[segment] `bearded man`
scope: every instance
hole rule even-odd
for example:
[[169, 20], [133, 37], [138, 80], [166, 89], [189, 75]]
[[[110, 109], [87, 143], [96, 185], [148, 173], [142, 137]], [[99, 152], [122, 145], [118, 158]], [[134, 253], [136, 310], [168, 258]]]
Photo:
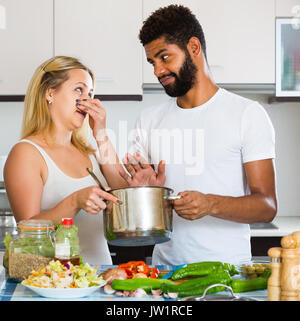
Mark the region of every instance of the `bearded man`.
[[166, 103], [146, 109], [142, 113], [136, 124], [136, 136], [134, 140], [135, 153], [129, 154], [123, 161], [130, 175], [122, 174], [129, 184], [136, 177], [146, 177], [144, 185], [157, 185], [171, 187], [181, 198], [174, 201], [173, 232], [171, 241], [155, 245], [152, 258], [152, 264], [171, 264], [176, 265], [204, 261], [220, 261], [239, 264], [251, 261], [250, 223], [272, 221], [277, 211], [276, 188], [274, 164], [275, 152], [275, 135], [273, 126], [265, 110], [259, 103], [237, 95], [217, 86], [211, 77], [207, 60], [205, 38], [201, 25], [189, 8], [178, 5], [170, 5], [154, 12], [144, 23], [139, 35], [140, 40], [145, 50], [147, 61], [153, 66], [155, 75], [171, 99]]

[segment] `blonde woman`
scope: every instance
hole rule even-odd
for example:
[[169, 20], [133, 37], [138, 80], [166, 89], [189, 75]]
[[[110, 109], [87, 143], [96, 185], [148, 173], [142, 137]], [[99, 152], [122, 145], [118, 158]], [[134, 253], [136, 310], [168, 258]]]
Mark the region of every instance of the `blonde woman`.
[[[11, 150], [5, 166], [4, 173], [5, 184], [9, 201], [17, 221], [25, 219], [50, 219], [56, 224], [60, 222], [62, 217], [72, 217], [79, 228], [79, 235], [83, 259], [91, 264], [111, 264], [112, 262], [103, 231], [102, 215], [97, 215], [105, 206], [104, 200], [111, 200], [118, 203], [117, 198], [99, 188], [85, 169], [91, 167], [104, 186], [115, 188], [127, 186], [126, 182], [119, 174], [123, 169], [105, 131], [106, 122], [105, 111], [99, 100], [93, 98], [94, 77], [92, 72], [75, 58], [62, 56], [58, 56], [50, 59], [38, 67], [33, 76], [26, 95], [21, 139]], [[98, 147], [97, 152], [90, 146], [88, 137], [89, 124]]]

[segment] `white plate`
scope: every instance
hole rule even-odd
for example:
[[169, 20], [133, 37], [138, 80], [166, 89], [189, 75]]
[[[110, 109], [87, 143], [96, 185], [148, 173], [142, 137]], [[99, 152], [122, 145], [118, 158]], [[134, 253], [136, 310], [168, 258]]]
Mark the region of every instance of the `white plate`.
[[102, 285], [85, 288], [41, 288], [33, 286], [22, 284], [22, 285], [36, 293], [41, 296], [49, 298], [78, 298], [88, 296], [90, 295], [102, 287]]

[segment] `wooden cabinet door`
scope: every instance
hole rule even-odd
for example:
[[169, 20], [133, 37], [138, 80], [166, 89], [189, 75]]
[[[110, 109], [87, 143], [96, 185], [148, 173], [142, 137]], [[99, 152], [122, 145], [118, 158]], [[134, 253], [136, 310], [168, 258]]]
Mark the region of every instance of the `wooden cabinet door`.
[[53, 0], [28, 0], [24, 1], [16, 0], [0, 0], [1, 14], [5, 19], [5, 24], [0, 29], [0, 95], [25, 95], [30, 80], [36, 68], [44, 61], [52, 57], [53, 53]]
[[[208, 63], [214, 80], [218, 83], [275, 83], [275, 5], [274, 0], [266, 0], [262, 1], [258, 0], [228, 0], [224, 1], [220, 0], [200, 1], [194, 0], [176, 1], [144, 0], [143, 21], [154, 11], [160, 7], [168, 5], [172, 3], [177, 4], [183, 4], [191, 9], [198, 19], [203, 28], [206, 39]], [[144, 83], [158, 83], [153, 74], [153, 69], [147, 62], [144, 54]]]
[[289, 17], [300, 18], [300, 0], [275, 0], [276, 8], [276, 16], [279, 17]]
[[55, 0], [55, 54], [74, 56], [80, 59], [83, 63], [88, 65], [93, 70], [96, 79], [95, 90], [95, 95], [131, 95], [142, 94], [142, 48], [138, 40], [138, 33], [142, 20], [142, 2], [139, 0], [113, 0], [109, 1], [89, 0]]

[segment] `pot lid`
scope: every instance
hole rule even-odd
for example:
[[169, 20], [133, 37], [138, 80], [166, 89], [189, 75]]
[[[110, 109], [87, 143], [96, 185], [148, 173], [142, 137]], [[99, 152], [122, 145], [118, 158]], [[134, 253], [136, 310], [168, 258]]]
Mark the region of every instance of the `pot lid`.
[[[180, 301], [256, 301], [258, 300], [252, 298], [242, 297], [233, 293], [233, 291], [231, 287], [224, 284], [215, 284], [208, 286], [205, 290], [202, 296], [193, 296], [185, 297], [179, 300]], [[221, 286], [226, 288], [230, 293], [230, 295], [206, 295], [207, 291], [212, 288], [217, 286]]]
[[227, 295], [210, 295], [203, 298], [199, 296], [192, 296], [183, 298], [178, 301], [257, 301], [256, 299], [252, 298], [243, 297], [239, 296], [234, 296], [234, 297]]

